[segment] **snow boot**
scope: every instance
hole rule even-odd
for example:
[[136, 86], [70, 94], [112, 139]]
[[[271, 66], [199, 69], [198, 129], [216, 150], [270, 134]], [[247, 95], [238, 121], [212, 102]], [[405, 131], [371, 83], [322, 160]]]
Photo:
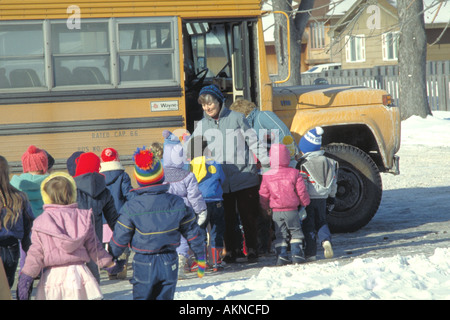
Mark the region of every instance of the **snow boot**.
[[227, 263], [234, 263], [236, 262], [237, 254], [236, 252], [231, 251], [227, 251], [224, 257], [223, 256], [223, 261], [225, 261]]
[[324, 254], [325, 258], [329, 259], [333, 257], [334, 255], [332, 247], [331, 242], [327, 240], [326, 240], [322, 242], [322, 246], [324, 249]]
[[277, 256], [278, 256], [276, 264], [277, 266], [281, 266], [286, 265], [291, 263], [291, 261], [289, 259], [287, 252], [287, 246], [283, 245], [276, 247]]
[[254, 249], [253, 248], [249, 248], [247, 251], [247, 258], [248, 262], [257, 262], [258, 260], [258, 255]]
[[291, 255], [292, 263], [297, 264], [305, 263], [306, 261], [302, 247], [302, 239], [292, 239], [291, 242]]
[[223, 270], [222, 260], [221, 257], [222, 249], [218, 248], [211, 248], [213, 270], [213, 272], [215, 272]]

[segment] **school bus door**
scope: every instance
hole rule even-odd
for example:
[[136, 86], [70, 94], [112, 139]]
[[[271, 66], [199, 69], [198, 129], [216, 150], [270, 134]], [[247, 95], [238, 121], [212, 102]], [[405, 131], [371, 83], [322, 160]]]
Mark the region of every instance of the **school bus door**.
[[256, 78], [254, 70], [258, 70], [250, 63], [258, 59], [252, 59], [251, 40], [250, 42], [251, 28], [257, 24], [247, 21], [233, 21], [229, 22], [217, 21], [183, 21], [183, 34], [186, 104], [186, 115], [187, 129], [192, 132], [194, 121], [200, 120], [203, 116], [203, 110], [197, 102], [198, 94], [203, 86], [211, 84], [217, 85], [226, 97], [226, 105], [228, 106], [239, 97], [255, 101], [256, 97], [254, 82]]

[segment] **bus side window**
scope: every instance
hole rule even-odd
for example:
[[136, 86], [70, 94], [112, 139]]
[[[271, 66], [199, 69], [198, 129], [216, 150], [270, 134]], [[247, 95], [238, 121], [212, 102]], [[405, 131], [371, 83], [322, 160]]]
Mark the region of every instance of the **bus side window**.
[[28, 87], [37, 87], [41, 86], [41, 82], [35, 70], [31, 69], [17, 69], [10, 72], [10, 79], [11, 87], [15, 88]]

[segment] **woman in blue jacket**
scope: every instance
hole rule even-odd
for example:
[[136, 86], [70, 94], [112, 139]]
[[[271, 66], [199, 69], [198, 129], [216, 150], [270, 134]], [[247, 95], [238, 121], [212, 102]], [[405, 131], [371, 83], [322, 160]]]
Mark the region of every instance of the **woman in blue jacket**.
[[247, 251], [247, 260], [254, 261], [258, 258], [257, 247], [257, 222], [259, 218], [259, 178], [254, 155], [259, 159], [264, 166], [270, 166], [266, 146], [259, 142], [256, 134], [242, 114], [231, 110], [224, 105], [224, 97], [220, 90], [214, 84], [201, 88], [198, 101], [204, 110], [204, 117], [197, 125], [191, 138], [194, 138], [199, 135], [204, 136], [214, 159], [221, 164], [225, 175], [225, 180], [222, 186], [225, 214], [225, 229], [224, 238], [226, 254], [223, 260], [227, 262], [235, 262], [239, 253], [240, 237], [235, 227], [236, 216], [238, 211], [243, 226]]

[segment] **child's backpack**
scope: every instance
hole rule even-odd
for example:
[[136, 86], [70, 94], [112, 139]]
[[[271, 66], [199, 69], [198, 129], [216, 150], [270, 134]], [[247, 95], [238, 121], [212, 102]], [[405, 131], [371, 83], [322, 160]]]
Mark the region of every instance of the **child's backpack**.
[[[299, 164], [299, 168], [300, 172], [303, 176], [308, 187], [308, 191], [310, 195], [321, 196], [326, 196], [330, 193], [331, 187], [337, 175], [338, 165], [337, 161], [331, 159], [324, 156], [316, 157], [315, 156], [314, 161], [308, 161], [307, 159], [303, 159]], [[314, 192], [310, 189], [312, 185]]]

